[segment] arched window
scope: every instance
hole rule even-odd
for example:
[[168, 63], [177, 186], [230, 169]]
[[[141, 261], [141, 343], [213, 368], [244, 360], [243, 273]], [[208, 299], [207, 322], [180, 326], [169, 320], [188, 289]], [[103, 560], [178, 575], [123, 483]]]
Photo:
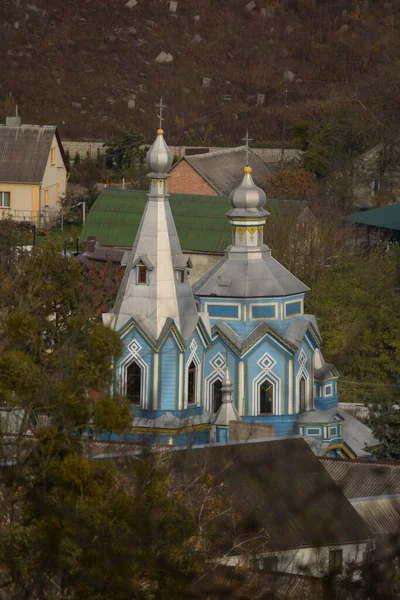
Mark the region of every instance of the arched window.
[[196, 401], [196, 385], [197, 369], [195, 363], [192, 361], [189, 366], [188, 373], [188, 404], [194, 404]]
[[304, 411], [306, 408], [306, 380], [304, 376], [303, 375], [300, 379], [299, 384], [299, 407], [300, 411]]
[[264, 380], [264, 382], [260, 385], [259, 390], [259, 398], [260, 414], [273, 414], [273, 401], [274, 391], [273, 384], [268, 380]]
[[218, 412], [219, 409], [222, 404], [222, 383], [220, 380], [216, 380], [213, 385], [212, 388], [212, 403], [213, 401], [212, 408], [214, 413]]
[[133, 405], [140, 405], [141, 401], [141, 387], [142, 373], [141, 368], [136, 362], [132, 362], [127, 368], [127, 396], [130, 401]]

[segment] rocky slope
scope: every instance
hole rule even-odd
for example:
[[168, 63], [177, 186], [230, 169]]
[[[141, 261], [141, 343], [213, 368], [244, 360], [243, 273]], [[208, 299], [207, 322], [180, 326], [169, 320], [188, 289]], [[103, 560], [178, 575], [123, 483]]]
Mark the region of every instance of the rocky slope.
[[10, 94], [18, 102], [24, 122], [57, 124], [63, 136], [78, 139], [101, 139], [113, 137], [121, 130], [134, 129], [149, 138], [156, 127], [155, 104], [162, 93], [167, 106], [165, 125], [170, 143], [217, 144], [221, 135], [225, 142], [238, 143], [248, 125], [257, 143], [264, 144], [281, 138], [285, 92], [287, 88], [287, 125], [306, 119], [319, 118], [340, 102], [353, 102], [366, 111], [377, 101], [378, 88], [387, 87], [388, 73], [397, 63], [399, 3], [349, 0], [182, 0], [167, 2], [159, 0], [2, 0], [0, 7], [0, 119], [11, 110]]

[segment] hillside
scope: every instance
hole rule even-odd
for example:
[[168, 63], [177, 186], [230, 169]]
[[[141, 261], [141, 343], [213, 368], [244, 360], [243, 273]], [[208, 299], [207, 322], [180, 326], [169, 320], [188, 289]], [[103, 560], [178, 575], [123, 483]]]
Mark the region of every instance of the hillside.
[[[398, 66], [400, 7], [398, 2], [343, 0], [178, 0], [175, 13], [173, 3], [154, 0], [3, 0], [0, 7], [1, 41], [0, 84], [0, 119], [11, 109], [10, 94], [19, 105], [24, 122], [58, 124], [63, 137], [78, 139], [101, 139], [113, 137], [121, 130], [134, 129], [150, 138], [156, 126], [154, 105], [162, 93], [168, 106], [165, 123], [170, 143], [217, 143], [222, 134], [225, 143], [238, 143], [248, 125], [255, 143], [278, 142], [281, 138], [285, 87], [287, 91], [287, 124], [321, 118], [344, 105], [370, 118], [371, 128], [380, 123], [387, 129], [397, 122]], [[162, 52], [172, 55], [173, 61], [159, 64], [154, 60]], [[265, 104], [257, 105], [257, 94], [265, 95]]]

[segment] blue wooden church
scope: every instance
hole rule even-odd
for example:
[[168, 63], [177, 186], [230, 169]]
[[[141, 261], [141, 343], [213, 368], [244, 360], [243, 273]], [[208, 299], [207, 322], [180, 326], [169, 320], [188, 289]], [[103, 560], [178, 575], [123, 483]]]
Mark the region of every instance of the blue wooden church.
[[264, 226], [269, 215], [265, 208], [266, 195], [253, 181], [250, 167], [245, 165], [242, 183], [231, 192], [227, 226], [232, 230], [232, 242], [222, 259], [192, 287], [190, 280], [191, 262], [182, 253], [169, 204], [167, 186], [172, 155], [159, 128], [156, 139], [147, 154], [150, 185], [147, 203], [113, 310], [103, 316], [104, 324], [118, 331], [124, 344], [123, 356], [115, 363], [113, 393], [127, 395], [131, 403], [133, 416], [132, 431], [124, 437], [131, 441], [173, 445], [223, 443], [229, 441], [230, 431], [242, 427], [250, 433], [252, 422], [259, 432], [265, 424], [266, 436], [304, 435], [317, 453], [354, 458], [369, 457], [369, 446], [377, 444], [367, 427], [337, 407], [337, 371], [333, 365], [325, 362], [320, 349], [321, 339], [315, 316], [304, 313], [304, 297], [309, 288], [274, 259], [269, 248], [264, 242]]

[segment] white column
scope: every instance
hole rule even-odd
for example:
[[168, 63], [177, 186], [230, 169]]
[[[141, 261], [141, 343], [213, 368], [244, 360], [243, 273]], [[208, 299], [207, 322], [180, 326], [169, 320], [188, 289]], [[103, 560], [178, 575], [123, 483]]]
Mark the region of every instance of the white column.
[[291, 414], [295, 414], [294, 405], [293, 380], [293, 359], [289, 359], [288, 381], [288, 386], [289, 400], [288, 409], [289, 407], [288, 413]]
[[178, 407], [180, 410], [184, 409], [183, 389], [184, 379], [184, 356], [182, 352], [179, 357], [179, 390], [178, 403]]
[[238, 412], [240, 416], [244, 415], [244, 408], [245, 410], [244, 401], [244, 363], [243, 361], [239, 361], [238, 370]]
[[159, 368], [159, 354], [155, 352], [154, 356], [153, 369], [153, 409], [156, 410], [158, 409], [158, 390]]

